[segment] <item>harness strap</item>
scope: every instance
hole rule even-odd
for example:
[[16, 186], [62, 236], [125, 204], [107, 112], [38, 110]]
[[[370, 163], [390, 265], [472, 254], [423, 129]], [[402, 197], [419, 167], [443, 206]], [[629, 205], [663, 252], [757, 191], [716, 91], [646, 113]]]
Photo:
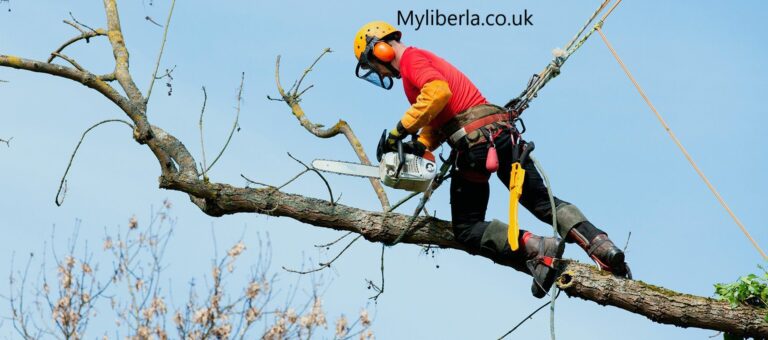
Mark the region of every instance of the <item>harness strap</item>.
[[455, 145], [459, 141], [468, 134], [477, 130], [487, 125], [494, 123], [503, 121], [507, 121], [509, 117], [507, 113], [499, 113], [477, 119], [467, 124], [455, 131], [450, 134], [448, 140], [451, 145]]

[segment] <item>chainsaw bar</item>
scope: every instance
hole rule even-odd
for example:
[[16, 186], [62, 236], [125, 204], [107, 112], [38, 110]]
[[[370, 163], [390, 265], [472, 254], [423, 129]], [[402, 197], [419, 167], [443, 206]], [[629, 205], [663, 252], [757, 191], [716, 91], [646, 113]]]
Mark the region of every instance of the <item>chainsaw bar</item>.
[[332, 160], [317, 159], [312, 162], [312, 166], [316, 169], [322, 171], [346, 175], [368, 178], [379, 178], [380, 176], [379, 167], [377, 166], [348, 162]]

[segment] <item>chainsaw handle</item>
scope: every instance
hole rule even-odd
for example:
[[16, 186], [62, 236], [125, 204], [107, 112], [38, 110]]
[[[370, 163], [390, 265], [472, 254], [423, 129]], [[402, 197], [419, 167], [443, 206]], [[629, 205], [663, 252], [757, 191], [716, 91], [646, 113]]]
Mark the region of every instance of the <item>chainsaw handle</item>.
[[402, 140], [398, 140], [397, 143], [397, 150], [399, 163], [394, 177], [399, 179], [399, 176], [405, 164], [405, 160], [406, 158], [403, 146], [403, 144]]

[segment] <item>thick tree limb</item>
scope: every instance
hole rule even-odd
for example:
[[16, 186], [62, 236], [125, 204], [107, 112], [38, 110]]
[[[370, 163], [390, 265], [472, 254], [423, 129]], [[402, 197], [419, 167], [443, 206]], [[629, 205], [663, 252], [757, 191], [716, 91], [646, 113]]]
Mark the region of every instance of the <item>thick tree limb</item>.
[[764, 320], [768, 309], [754, 307], [745, 305], [734, 309], [727, 302], [677, 292], [640, 281], [622, 279], [597, 270], [595, 267], [564, 260], [560, 265], [561, 274], [556, 284], [569, 295], [596, 302], [602, 305], [611, 305], [646, 317], [655, 322], [683, 327], [693, 327], [717, 330], [739, 336], [761, 339], [768, 337], [768, 323]]
[[[638, 314], [643, 315], [656, 322], [684, 327], [693, 327], [710, 329], [757, 338], [768, 336], [768, 323], [763, 320], [768, 310], [747, 306], [731, 309], [727, 302], [675, 292], [639, 281], [618, 278], [606, 272], [598, 271], [595, 267], [564, 259], [559, 265], [560, 276], [557, 285], [568, 294], [605, 305], [611, 305]], [[410, 216], [372, 212], [303, 196], [284, 193], [270, 189], [237, 188], [224, 184], [204, 184], [200, 180], [163, 177], [161, 181], [161, 187], [182, 191], [206, 199], [206, 206], [202, 207], [206, 213], [216, 216], [241, 212], [253, 212], [275, 216], [284, 216], [315, 226], [358, 233], [371, 242], [392, 243], [407, 226]], [[454, 239], [449, 222], [432, 218], [418, 217], [411, 232], [405, 236], [401, 242], [415, 244], [433, 244], [441, 247], [461, 250], [474, 255], [485, 256], [460, 245]], [[511, 266], [511, 262], [498, 264]]]

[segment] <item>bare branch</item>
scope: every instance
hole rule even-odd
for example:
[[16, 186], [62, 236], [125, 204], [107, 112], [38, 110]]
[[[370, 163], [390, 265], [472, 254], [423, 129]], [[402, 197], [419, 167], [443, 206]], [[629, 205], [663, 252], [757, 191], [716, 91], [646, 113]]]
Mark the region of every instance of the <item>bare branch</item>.
[[77, 20], [72, 13], [73, 12], [69, 12], [69, 14], [72, 19], [76, 24], [66, 20], [64, 20], [64, 22], [72, 26], [84, 34], [86, 33], [85, 31], [81, 26], [86, 28], [92, 32], [93, 32], [97, 31], [87, 25]]
[[375, 301], [384, 293], [385, 285], [385, 273], [384, 275], [385, 266], [384, 262], [386, 245], [382, 243], [381, 249], [380, 264], [381, 282], [378, 286], [370, 280], [366, 280], [369, 286], [369, 289], [373, 289], [377, 293], [369, 298]]
[[535, 314], [548, 305], [552, 303], [549, 301], [547, 302], [536, 309], [531, 313], [527, 316], [509, 331], [500, 337], [499, 340], [503, 339], [504, 338], [513, 332], [518, 328], [524, 323], [532, 318]]
[[52, 58], [54, 57], [58, 57], [63, 59], [70, 63], [73, 66], [78, 70], [82, 72], [86, 72], [86, 70], [81, 66], [73, 59], [65, 55], [60, 53], [56, 52], [52, 53]]
[[[244, 71], [241, 75], [241, 80], [240, 85], [238, 90], [237, 99], [236, 116], [232, 128], [226, 141], [219, 153], [208, 167], [204, 169], [204, 174], [208, 172], [216, 163], [223, 154], [227, 148], [230, 142], [235, 131], [239, 129], [239, 117], [241, 109], [242, 97], [243, 88], [244, 80]], [[202, 120], [202, 113], [201, 118]]]
[[72, 38], [64, 43], [53, 52], [47, 61], [49, 64], [56, 58], [56, 54], [60, 53], [67, 47], [72, 44], [76, 42], [84, 39], [88, 43], [90, 38], [98, 36], [106, 36], [106, 31], [100, 28], [100, 29], [88, 31], [84, 31], [76, 25], [66, 20], [64, 22], [71, 25], [81, 31], [81, 35]]
[[294, 93], [294, 98], [295, 96], [297, 100], [301, 95], [304, 91], [305, 93], [306, 89], [300, 93], [299, 92], [301, 84], [306, 76], [311, 72], [314, 67], [325, 54], [333, 52], [330, 48], [325, 48], [322, 52], [308, 68], [304, 70], [302, 75], [292, 88]]
[[[116, 0], [104, 0], [104, 4], [107, 18], [107, 35], [112, 46], [115, 62], [115, 74], [118, 81], [130, 100], [135, 103], [144, 103], [142, 95], [132, 78], [129, 72], [129, 55], [121, 28], [119, 16], [117, 8]], [[145, 106], [140, 109], [142, 115], [144, 115]], [[147, 140], [150, 137], [146, 136]]]
[[63, 188], [65, 187], [67, 175], [72, 165], [75, 156], [84, 139], [88, 132], [101, 125], [106, 123], [113, 122], [120, 122], [125, 124], [133, 130], [133, 125], [124, 120], [118, 119], [109, 119], [97, 123], [93, 125], [84, 131], [78, 143], [73, 151], [68, 164], [64, 173], [61, 179], [59, 188], [56, 195], [55, 200], [56, 205], [60, 207], [63, 202], [63, 197], [61, 196]]
[[150, 16], [146, 16], [145, 19], [146, 20], [154, 24], [159, 27], [163, 27], [164, 26], [160, 24], [155, 21]]
[[351, 241], [333, 258], [327, 262], [320, 262], [318, 268], [313, 269], [305, 271], [302, 271], [289, 269], [284, 266], [282, 268], [289, 272], [301, 274], [307, 274], [317, 272], [326, 268], [330, 268], [332, 263], [333, 263], [347, 250], [359, 239], [363, 236], [359, 235]]
[[207, 101], [207, 91], [204, 85], [202, 88], [204, 98], [201, 109], [199, 120], [200, 139], [202, 156], [202, 165], [203, 177], [204, 181], [208, 181], [207, 174], [206, 176], [207, 170], [204, 141], [203, 124], [203, 118], [206, 107]]
[[[330, 52], [330, 49], [325, 49], [309, 68], [307, 68], [302, 76], [289, 91], [285, 91], [281, 85], [279, 72], [280, 60], [280, 56], [276, 57], [275, 75], [276, 85], [279, 93], [282, 99], [291, 109], [293, 114], [304, 128], [315, 136], [322, 138], [330, 138], [339, 134], [343, 134], [351, 145], [362, 164], [370, 165], [371, 164], [359, 140], [356, 136], [346, 121], [340, 120], [330, 128], [324, 130], [322, 125], [313, 123], [306, 117], [305, 113], [299, 103], [300, 99], [299, 96], [298, 87], [304, 78], [324, 55]], [[371, 178], [370, 182], [376, 193], [384, 210], [388, 210], [389, 202], [386, 193], [378, 179]], [[268, 96], [270, 100], [274, 99]]]
[[333, 193], [328, 181], [326, 179], [320, 172], [313, 168], [306, 165], [306, 164], [294, 157], [289, 153], [288, 152], [288, 156], [305, 167], [307, 171], [311, 171], [315, 173], [322, 179], [326, 186], [329, 192], [330, 201], [331, 205], [335, 205]]
[[14, 137], [10, 137], [10, 138], [6, 140], [7, 139], [0, 139], [0, 143], [5, 143], [7, 147], [10, 147], [10, 142], [13, 138]]
[[[91, 73], [78, 70], [74, 68], [22, 58], [16, 56], [0, 54], [0, 66], [3, 66], [35, 72], [44, 73], [72, 80], [80, 83], [99, 92], [118, 106], [129, 116], [134, 123], [134, 139], [141, 143], [146, 143], [151, 135], [149, 131], [149, 124], [143, 114], [143, 108], [135, 106], [128, 98], [123, 96], [104, 81], [113, 78], [112, 75], [98, 76]], [[159, 149], [153, 148], [154, 144], [151, 144], [152, 151], [161, 159], [166, 158]], [[118, 76], [115, 74], [114, 79]]]
[[[172, 0], [168, 15], [164, 29], [163, 36], [154, 71], [148, 88], [147, 93], [145, 100], [145, 105], [149, 101], [154, 83], [157, 78], [157, 74], [160, 64], [165, 45], [167, 39], [167, 35], [170, 25], [171, 18], [174, 10], [175, 4], [175, 0]], [[151, 20], [149, 16], [145, 18], [159, 26], [161, 26]]]
[[337, 239], [329, 243], [323, 244], [315, 245], [315, 247], [320, 248], [326, 248], [331, 246], [337, 243], [348, 236], [352, 234], [351, 230], [350, 232], [345, 233], [344, 235]]

